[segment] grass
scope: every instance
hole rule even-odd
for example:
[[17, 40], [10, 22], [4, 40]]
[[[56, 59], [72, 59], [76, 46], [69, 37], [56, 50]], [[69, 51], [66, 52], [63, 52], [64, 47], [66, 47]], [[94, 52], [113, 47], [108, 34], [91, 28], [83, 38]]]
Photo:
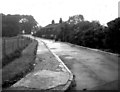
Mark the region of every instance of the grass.
[[27, 73], [33, 69], [34, 68], [33, 63], [34, 65], [34, 60], [36, 55], [36, 51], [38, 42], [36, 41], [32, 41], [34, 42], [30, 43], [30, 45], [27, 45], [29, 46], [25, 48], [22, 53], [20, 58], [16, 59], [7, 65], [2, 69], [2, 87], [5, 88], [9, 87], [16, 82], [21, 78], [27, 74], [25, 73]]
[[2, 58], [0, 58], [0, 62], [2, 62], [2, 66], [0, 68], [2, 68], [13, 61], [15, 59], [19, 57], [20, 57], [21, 53], [21, 52], [24, 48], [28, 46], [29, 43], [30, 45], [30, 39], [26, 37], [22, 37], [16, 36], [18, 37], [4, 38], [3, 38], [1, 43], [3, 44], [1, 44], [2, 48], [2, 52], [5, 52], [0, 54], [2, 54]]
[[19, 58], [21, 55], [21, 50], [20, 49], [16, 51], [9, 55], [5, 56], [5, 58], [2, 58], [2, 68], [6, 65], [8, 64], [17, 58]]

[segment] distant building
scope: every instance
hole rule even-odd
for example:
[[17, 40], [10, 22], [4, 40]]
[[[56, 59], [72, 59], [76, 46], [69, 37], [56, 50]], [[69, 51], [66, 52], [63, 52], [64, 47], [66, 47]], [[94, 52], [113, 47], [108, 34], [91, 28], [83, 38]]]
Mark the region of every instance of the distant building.
[[61, 30], [61, 28], [63, 25], [63, 23], [57, 23], [53, 24], [50, 24], [46, 26], [41, 29], [42, 33], [42, 37], [52, 38], [55, 39]]

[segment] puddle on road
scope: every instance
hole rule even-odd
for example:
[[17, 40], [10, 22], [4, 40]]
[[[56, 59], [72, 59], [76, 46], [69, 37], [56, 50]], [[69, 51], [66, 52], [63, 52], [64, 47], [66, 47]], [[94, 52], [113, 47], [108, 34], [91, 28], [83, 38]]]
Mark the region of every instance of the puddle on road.
[[49, 48], [52, 49], [58, 49], [56, 48]]
[[64, 57], [66, 59], [73, 59], [75, 58], [69, 55], [62, 55], [62, 57]]
[[73, 59], [73, 57], [69, 56], [64, 58], [68, 59]]

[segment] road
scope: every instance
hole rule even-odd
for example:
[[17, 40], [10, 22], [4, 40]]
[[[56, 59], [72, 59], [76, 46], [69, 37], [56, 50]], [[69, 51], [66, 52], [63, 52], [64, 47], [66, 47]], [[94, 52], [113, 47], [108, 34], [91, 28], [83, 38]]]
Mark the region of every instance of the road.
[[53, 52], [58, 55], [61, 59], [71, 71], [75, 76], [76, 86], [72, 89], [77, 90], [113, 90], [118, 89], [118, 57], [114, 55], [110, 55], [106, 54], [96, 51], [94, 51], [82, 48], [83, 47], [76, 47], [75, 45], [71, 45], [66, 43], [51, 41], [53, 40], [48, 40], [37, 38], [35, 39], [40, 40], [41, 40], [46, 43], [46, 44], [50, 49]]

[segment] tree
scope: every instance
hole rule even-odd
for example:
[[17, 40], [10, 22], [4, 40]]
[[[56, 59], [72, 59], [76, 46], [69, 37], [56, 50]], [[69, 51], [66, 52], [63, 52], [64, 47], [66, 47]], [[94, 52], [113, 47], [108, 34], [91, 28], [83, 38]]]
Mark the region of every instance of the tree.
[[71, 23], [76, 24], [82, 21], [84, 21], [84, 19], [83, 15], [73, 15], [75, 16], [70, 16], [68, 20], [68, 23]]
[[22, 17], [20, 21], [21, 25], [21, 31], [24, 30], [25, 30], [26, 35], [27, 34], [30, 34], [34, 27], [37, 26], [37, 23], [33, 16], [29, 15], [22, 15]]
[[60, 23], [64, 22], [62, 20], [62, 18], [60, 18], [59, 23]]
[[30, 34], [32, 29], [37, 25], [37, 23], [35, 19], [34, 20], [33, 16], [29, 15], [9, 15], [11, 14], [6, 15], [2, 14], [2, 36], [8, 36], [9, 37], [18, 35], [18, 34], [22, 33], [23, 30], [25, 30], [25, 33], [29, 33]]
[[17, 36], [15, 35], [19, 34], [20, 30], [20, 26], [19, 21], [21, 17], [19, 16], [21, 15], [9, 15], [11, 14], [7, 15], [2, 14], [2, 36], [7, 36], [11, 37], [12, 36]]
[[52, 24], [55, 24], [55, 22], [56, 21], [52, 20]]
[[120, 37], [120, 18], [116, 18], [116, 19], [111, 21], [107, 23], [108, 27], [106, 28], [105, 29], [105, 33], [106, 31], [105, 35], [106, 33], [105, 38], [106, 36], [105, 41], [106, 39], [105, 43], [107, 47], [108, 48], [109, 48], [115, 52], [116, 52], [120, 53], [120, 39], [119, 41]]

